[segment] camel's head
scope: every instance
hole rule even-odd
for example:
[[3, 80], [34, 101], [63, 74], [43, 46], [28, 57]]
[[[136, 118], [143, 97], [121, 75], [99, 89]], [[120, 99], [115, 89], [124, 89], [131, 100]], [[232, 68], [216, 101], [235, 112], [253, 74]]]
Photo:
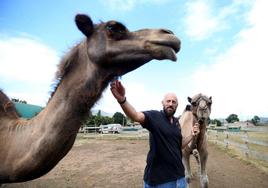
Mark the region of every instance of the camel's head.
[[195, 116], [196, 116], [198, 120], [204, 120], [209, 118], [211, 112], [212, 98], [213, 97], [207, 97], [206, 95], [200, 94], [198, 94], [193, 97], [192, 98], [188, 97], [188, 100], [191, 104], [192, 111]]
[[164, 29], [144, 29], [132, 32], [131, 32], [121, 23], [114, 21], [103, 22], [99, 24], [93, 24], [92, 20], [87, 15], [79, 14], [75, 18], [76, 25], [79, 29], [87, 38], [86, 40], [87, 44], [87, 52], [92, 62], [105, 69], [112, 76], [120, 76], [129, 72], [143, 65], [153, 59], [161, 60], [165, 59], [169, 59], [176, 62], [176, 54], [180, 49], [180, 41], [171, 31]]

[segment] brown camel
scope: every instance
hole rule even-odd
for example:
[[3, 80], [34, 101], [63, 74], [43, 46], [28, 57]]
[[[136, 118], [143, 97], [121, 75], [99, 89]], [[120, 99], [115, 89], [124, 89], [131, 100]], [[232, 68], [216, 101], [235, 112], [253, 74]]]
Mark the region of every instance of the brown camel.
[[188, 101], [192, 104], [191, 105], [187, 105], [186, 109], [183, 113], [179, 120], [181, 127], [181, 131], [183, 136], [187, 136], [191, 134], [192, 125], [197, 122], [200, 124], [200, 133], [196, 136], [194, 138], [183, 150], [183, 162], [185, 169], [185, 174], [188, 188], [191, 180], [192, 175], [190, 167], [190, 155], [193, 154], [198, 164], [200, 177], [200, 183], [201, 187], [208, 187], [208, 178], [206, 170], [206, 164], [208, 156], [207, 145], [207, 139], [206, 128], [208, 124], [209, 118], [211, 112], [212, 98], [202, 94], [197, 94], [192, 98], [188, 97]]
[[86, 15], [79, 14], [75, 16], [75, 21], [78, 28], [86, 37], [83, 41], [74, 47], [64, 56], [59, 65], [56, 75], [56, 83], [58, 83], [48, 102], [46, 107], [36, 116], [28, 120], [19, 118], [15, 112], [15, 108], [3, 92], [0, 93], [0, 183], [20, 182], [35, 179], [49, 172], [68, 152], [72, 147], [81, 124], [96, 101], [100, 98], [103, 91], [108, 85], [110, 81], [131, 71], [143, 65], [153, 59], [161, 60], [166, 59], [176, 61], [176, 54], [180, 48], [180, 41], [171, 31], [164, 29], [144, 29], [131, 32], [121, 23], [114, 21], [110, 21], [98, 24], [93, 24], [92, 20]]

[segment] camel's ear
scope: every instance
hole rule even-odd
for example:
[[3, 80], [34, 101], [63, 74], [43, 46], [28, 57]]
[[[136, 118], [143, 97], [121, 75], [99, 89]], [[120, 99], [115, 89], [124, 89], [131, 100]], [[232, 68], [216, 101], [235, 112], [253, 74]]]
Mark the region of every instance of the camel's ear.
[[193, 102], [192, 101], [192, 98], [189, 97], [187, 98], [189, 103]]
[[85, 36], [90, 37], [94, 30], [94, 26], [92, 21], [90, 17], [84, 14], [77, 14], [75, 18], [75, 21], [78, 28]]

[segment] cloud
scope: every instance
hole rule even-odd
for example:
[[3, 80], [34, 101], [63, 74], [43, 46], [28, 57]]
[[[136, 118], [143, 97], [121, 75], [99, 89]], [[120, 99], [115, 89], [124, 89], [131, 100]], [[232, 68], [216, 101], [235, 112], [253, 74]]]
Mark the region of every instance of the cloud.
[[5, 92], [6, 90], [9, 97], [25, 100], [29, 103], [40, 105], [44, 105], [47, 101], [48, 95], [56, 69], [56, 65], [59, 61], [58, 55], [54, 50], [43, 44], [39, 41], [31, 37], [23, 35], [24, 36], [9, 37], [5, 36], [0, 39], [0, 81], [1, 87]]
[[245, 28], [239, 32], [235, 40], [235, 43], [225, 52], [215, 58], [215, 64], [208, 66], [203, 66], [196, 71], [192, 77], [194, 84], [194, 92], [204, 92], [209, 95], [212, 95], [214, 101], [213, 106], [213, 113], [214, 117], [226, 117], [232, 113], [244, 116], [242, 118], [251, 119], [254, 115], [263, 116], [268, 116], [268, 99], [267, 101], [268, 91], [265, 80], [268, 68], [268, 58], [265, 46], [268, 42], [267, 34], [268, 32], [268, 23], [262, 18], [268, 16], [268, 14], [264, 7], [268, 6], [268, 1], [256, 1], [252, 8], [248, 13], [247, 20], [250, 27]]
[[129, 11], [133, 10], [136, 6], [140, 5], [149, 4], [161, 4], [165, 3], [170, 0], [107, 0], [105, 1], [99, 1], [106, 7], [107, 7], [112, 10]]
[[[151, 89], [153, 88], [146, 88], [144, 84], [130, 81], [122, 81], [122, 83], [125, 87], [126, 91], [127, 100], [134, 106], [137, 111], [143, 111], [152, 109], [156, 109], [160, 110], [162, 109], [161, 100], [163, 99], [164, 93], [160, 93], [157, 91]], [[94, 109], [100, 109], [106, 112], [111, 113], [119, 112], [123, 112], [116, 100], [113, 96], [109, 88], [103, 93], [103, 96], [101, 100], [95, 105]]]
[[217, 10], [216, 1], [206, 0], [197, 0], [195, 1], [190, 1], [186, 3], [185, 7], [186, 11], [185, 16], [183, 22], [184, 22], [185, 30], [186, 34], [193, 40], [203, 40], [208, 38], [212, 35], [217, 32], [224, 31], [230, 27], [228, 23], [227, 18], [233, 17], [232, 19], [239, 17], [238, 11], [241, 11], [241, 6], [248, 6], [248, 1], [235, 1]]
[[186, 4], [186, 15], [184, 23], [186, 27], [186, 34], [190, 37], [192, 37], [197, 40], [200, 40], [209, 36], [213, 32], [220, 29], [220, 27], [219, 20], [215, 17], [212, 16], [211, 8], [209, 4], [208, 4], [203, 1], [194, 1], [196, 2], [191, 2]]

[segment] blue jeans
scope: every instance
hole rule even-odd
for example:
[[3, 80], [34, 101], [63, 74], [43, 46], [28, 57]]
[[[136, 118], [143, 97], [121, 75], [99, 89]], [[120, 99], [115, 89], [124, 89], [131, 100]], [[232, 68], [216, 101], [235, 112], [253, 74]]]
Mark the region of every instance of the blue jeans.
[[153, 186], [148, 185], [145, 181], [144, 184], [144, 188], [186, 188], [186, 181], [184, 177], [179, 179], [178, 179], [175, 181], [168, 182], [166, 183], [160, 184]]

